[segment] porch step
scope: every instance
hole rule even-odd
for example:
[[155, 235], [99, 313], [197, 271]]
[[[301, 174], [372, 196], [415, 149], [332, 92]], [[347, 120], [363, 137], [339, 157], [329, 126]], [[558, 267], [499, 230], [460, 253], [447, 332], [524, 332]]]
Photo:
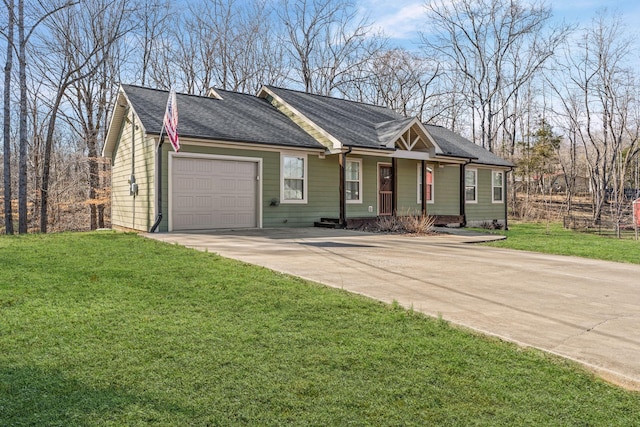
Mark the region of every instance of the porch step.
[[314, 222], [314, 227], [329, 228], [342, 228], [339, 219], [333, 218], [321, 218], [320, 221]]

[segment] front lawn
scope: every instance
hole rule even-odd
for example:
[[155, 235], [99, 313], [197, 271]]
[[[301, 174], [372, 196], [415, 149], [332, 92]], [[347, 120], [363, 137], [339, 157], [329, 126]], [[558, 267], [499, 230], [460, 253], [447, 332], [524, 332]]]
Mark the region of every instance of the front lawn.
[[536, 425], [581, 426], [640, 425], [640, 395], [606, 384], [568, 361], [450, 327], [446, 322], [242, 263], [129, 234], [99, 233], [16, 236], [0, 237], [0, 425], [84, 426], [101, 425], [319, 425], [418, 425]]
[[640, 241], [625, 239], [619, 239], [574, 231], [563, 228], [562, 224], [556, 223], [545, 224], [541, 223], [510, 223], [508, 231], [500, 230], [491, 232], [507, 236], [507, 239], [490, 243], [486, 245], [498, 247], [561, 255], [568, 255], [605, 260], [640, 264]]

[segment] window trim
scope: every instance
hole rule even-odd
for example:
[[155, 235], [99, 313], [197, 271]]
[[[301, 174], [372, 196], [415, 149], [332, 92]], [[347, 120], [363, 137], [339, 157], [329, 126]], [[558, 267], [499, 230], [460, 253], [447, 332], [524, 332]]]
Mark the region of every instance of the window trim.
[[[345, 200], [347, 204], [363, 204], [363, 174], [362, 163], [363, 163], [361, 158], [347, 158], [345, 166]], [[359, 190], [358, 195], [358, 199], [347, 199], [346, 194], [346, 182], [358, 182], [358, 188]], [[347, 177], [347, 166], [349, 162], [359, 163], [359, 169], [358, 180], [349, 180]]]
[[[421, 163], [417, 163], [417, 203], [420, 204], [422, 203], [422, 193], [421, 189], [422, 183], [422, 170]], [[431, 198], [427, 200], [427, 204], [435, 204], [435, 168], [427, 164], [424, 168], [431, 171], [432, 180], [431, 185]]]
[[[470, 204], [477, 204], [478, 202], [478, 169], [476, 168], [466, 168], [465, 171], [465, 184], [464, 182], [465, 190], [464, 195], [465, 199], [465, 203]], [[474, 184], [474, 190], [475, 194], [474, 196], [474, 200], [467, 200], [466, 193], [467, 195], [467, 187], [469, 187], [466, 183], [466, 176], [468, 172], [473, 172], [475, 177]]]
[[[280, 204], [308, 204], [308, 157], [307, 153], [291, 152], [280, 152]], [[285, 188], [284, 184], [285, 180], [284, 171], [284, 161], [286, 157], [299, 158], [303, 160], [303, 199], [285, 199]]]
[[[505, 188], [504, 182], [505, 176], [504, 171], [500, 170], [492, 170], [491, 173], [491, 185], [492, 203], [499, 204], [505, 203], [504, 202], [505, 197], [504, 190], [504, 186]], [[494, 177], [495, 174], [501, 174], [502, 178], [501, 179], [501, 183], [500, 187], [495, 185]], [[501, 198], [500, 200], [496, 200], [494, 196], [495, 196], [495, 188], [500, 188], [501, 190]]]

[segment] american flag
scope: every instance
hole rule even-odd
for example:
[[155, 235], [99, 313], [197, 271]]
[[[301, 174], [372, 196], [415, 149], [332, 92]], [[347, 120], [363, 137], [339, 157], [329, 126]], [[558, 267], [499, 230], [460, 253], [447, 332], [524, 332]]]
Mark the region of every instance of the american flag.
[[176, 97], [176, 93], [174, 89], [171, 89], [167, 103], [166, 112], [164, 118], [164, 124], [166, 132], [168, 136], [173, 147], [174, 151], [178, 152], [180, 147], [179, 138], [177, 130], [178, 122], [178, 114]]

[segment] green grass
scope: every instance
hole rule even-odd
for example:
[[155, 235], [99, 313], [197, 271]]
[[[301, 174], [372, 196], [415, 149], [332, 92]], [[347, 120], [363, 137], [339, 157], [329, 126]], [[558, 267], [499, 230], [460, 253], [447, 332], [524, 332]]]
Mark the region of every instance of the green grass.
[[508, 231], [495, 231], [494, 233], [506, 235], [507, 239], [487, 244], [496, 247], [532, 251], [551, 254], [568, 255], [605, 260], [640, 264], [640, 241], [607, 237], [564, 229], [562, 224], [556, 223], [545, 224], [541, 223], [516, 223], [510, 225]]
[[607, 384], [565, 360], [451, 327], [446, 322], [335, 290], [217, 256], [140, 238], [132, 234], [98, 233], [0, 237], [0, 426], [242, 425], [361, 425], [388, 426], [459, 425], [632, 426], [640, 424], [640, 395]]

